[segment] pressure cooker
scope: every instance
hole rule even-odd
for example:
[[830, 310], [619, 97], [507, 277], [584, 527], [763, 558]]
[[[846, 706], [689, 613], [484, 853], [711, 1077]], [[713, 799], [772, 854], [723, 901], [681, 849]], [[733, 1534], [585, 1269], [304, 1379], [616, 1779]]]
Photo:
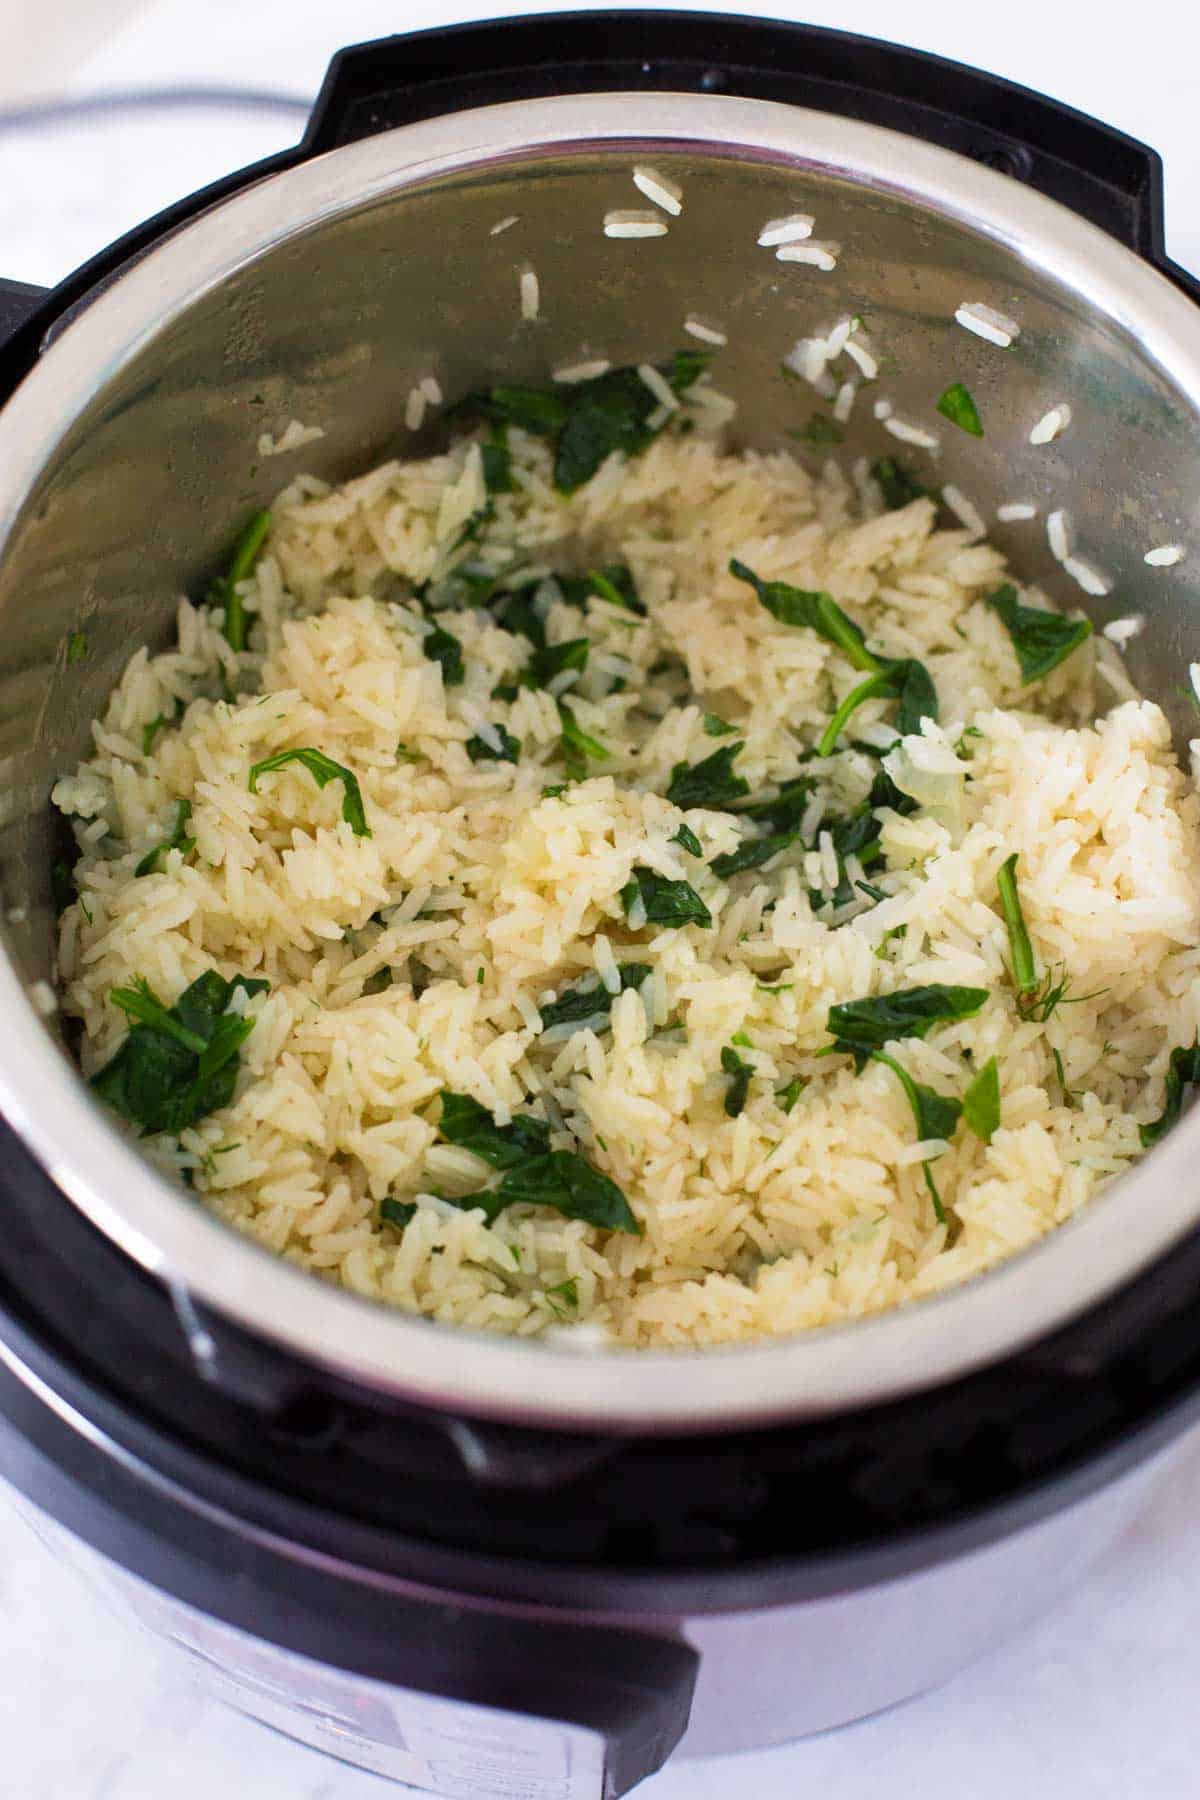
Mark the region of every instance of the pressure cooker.
[[[1200, 288], [1163, 254], [1160, 163], [1147, 147], [1030, 91], [938, 58], [835, 32], [718, 15], [635, 11], [540, 16], [390, 38], [337, 56], [297, 148], [218, 182], [132, 232], [50, 293], [0, 282], [0, 1009], [0, 1209], [0, 1470], [37, 1529], [237, 1707], [348, 1762], [443, 1795], [575, 1800], [625, 1793], [669, 1756], [776, 1742], [862, 1716], [937, 1682], [1056, 1598], [1129, 1518], [1200, 1405], [1200, 1119], [1188, 1122], [1051, 1237], [955, 1290], [872, 1319], [772, 1342], [698, 1351], [594, 1352], [443, 1327], [322, 1284], [232, 1231], [151, 1167], [87, 1092], [48, 994], [54, 959], [52, 783], [76, 761], [130, 650], [168, 644], [177, 594], [204, 591], [234, 518], [270, 502], [278, 474], [248, 447], [291, 418], [323, 425], [305, 466], [335, 481], [396, 450], [407, 393], [433, 367], [448, 398], [596, 353], [636, 363], [670, 352], [688, 315], [720, 321], [719, 386], [738, 400], [738, 441], [777, 448], [798, 417], [778, 363], [795, 340], [845, 314], [868, 313], [899, 414], [950, 360], [987, 413], [988, 438], [943, 444], [938, 472], [993, 517], [1012, 498], [1063, 511], [1096, 579], [1085, 602], [1095, 625], [1136, 612], [1145, 627], [1126, 647], [1131, 677], [1187, 736], [1186, 667], [1200, 655], [1200, 556], [1148, 566], [1143, 549], [1195, 536], [1200, 449]], [[650, 164], [688, 196], [683, 213], [651, 240], [606, 237], [605, 213], [634, 203], [633, 166]], [[1014, 519], [992, 532], [1021, 574], [1056, 591], [1064, 572], [1044, 533]], [[815, 217], [825, 262], [787, 269], [755, 241], [764, 220]], [[955, 321], [962, 304], [1020, 320], [1020, 341], [1002, 352]], [[1071, 405], [1072, 431], [1034, 451], [1028, 426], [1051, 401]], [[865, 407], [847, 428], [846, 455], [881, 453], [880, 424]], [[539, 318], [523, 322], [516, 295], [528, 270], [539, 280]]]

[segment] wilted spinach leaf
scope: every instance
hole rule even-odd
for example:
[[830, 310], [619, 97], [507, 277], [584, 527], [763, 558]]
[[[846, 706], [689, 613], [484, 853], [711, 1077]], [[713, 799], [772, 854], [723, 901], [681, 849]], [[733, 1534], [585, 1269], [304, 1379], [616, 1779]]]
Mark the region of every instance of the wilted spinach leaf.
[[1008, 632], [1019, 661], [1022, 683], [1026, 685], [1043, 678], [1070, 656], [1092, 634], [1091, 622], [1086, 619], [1071, 620], [1043, 609], [1026, 607], [1020, 603], [1016, 586], [1006, 583], [988, 597], [987, 603], [998, 613]]

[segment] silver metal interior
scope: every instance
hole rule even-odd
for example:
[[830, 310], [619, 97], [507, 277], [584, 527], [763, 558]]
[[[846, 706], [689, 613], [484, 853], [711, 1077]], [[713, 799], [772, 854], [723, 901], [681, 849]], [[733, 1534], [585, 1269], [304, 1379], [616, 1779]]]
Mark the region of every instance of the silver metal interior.
[[[1161, 277], [1096, 230], [1005, 177], [888, 132], [810, 112], [740, 99], [644, 94], [574, 97], [491, 108], [394, 131], [260, 183], [166, 240], [59, 331], [0, 419], [0, 872], [11, 960], [0, 963], [0, 1105], [66, 1192], [135, 1258], [186, 1292], [326, 1366], [388, 1391], [482, 1413], [574, 1423], [688, 1429], [826, 1411], [882, 1398], [963, 1372], [1064, 1320], [1162, 1252], [1200, 1212], [1192, 1174], [1199, 1118], [1056, 1236], [967, 1287], [899, 1313], [769, 1346], [687, 1353], [593, 1356], [444, 1329], [336, 1292], [256, 1249], [157, 1177], [92, 1100], [26, 994], [51, 968], [49, 788], [85, 747], [88, 727], [134, 646], [169, 641], [175, 596], [200, 589], [248, 507], [267, 503], [296, 462], [258, 459], [255, 440], [294, 416], [327, 428], [302, 463], [336, 480], [383, 454], [423, 448], [400, 427], [408, 388], [432, 368], [448, 397], [496, 379], [543, 378], [556, 362], [602, 353], [617, 362], [659, 358], [679, 345], [687, 312], [719, 321], [730, 337], [717, 378], [740, 402], [738, 433], [750, 444], [777, 445], [820, 404], [811, 390], [781, 377], [780, 359], [796, 340], [861, 311], [884, 358], [880, 381], [857, 405], [846, 454], [893, 454], [965, 489], [987, 513], [1006, 498], [1034, 500], [1040, 520], [996, 529], [1019, 571], [1067, 604], [1084, 600], [1046, 550], [1045, 510], [1068, 507], [1082, 553], [1115, 578], [1110, 598], [1085, 602], [1096, 623], [1137, 609], [1148, 623], [1127, 654], [1132, 676], [1184, 726], [1178, 692], [1199, 649], [1200, 555], [1170, 571], [1145, 567], [1143, 551], [1196, 530], [1200, 314]], [[629, 170], [646, 159], [683, 183], [685, 208], [665, 238], [622, 243], [601, 233], [607, 208], [640, 204]], [[843, 246], [836, 272], [782, 263], [755, 242], [764, 221], [796, 210], [816, 215], [816, 236]], [[1021, 320], [1019, 343], [1001, 352], [952, 322], [962, 300], [983, 300]], [[906, 451], [871, 416], [874, 393], [943, 438], [939, 455]], [[966, 381], [986, 422], [981, 444], [936, 417], [932, 402], [950, 380]], [[1070, 431], [1048, 447], [1029, 446], [1030, 425], [1063, 398], [1074, 408]], [[541, 318], [520, 323], [517, 278], [527, 264], [540, 276]], [[67, 665], [66, 642], [85, 632], [87, 659]]]

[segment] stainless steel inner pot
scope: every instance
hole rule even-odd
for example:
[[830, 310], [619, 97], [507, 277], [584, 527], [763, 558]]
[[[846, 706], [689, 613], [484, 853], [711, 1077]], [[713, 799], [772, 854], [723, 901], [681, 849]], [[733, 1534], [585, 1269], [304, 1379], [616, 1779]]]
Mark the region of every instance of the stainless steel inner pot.
[[[408, 388], [432, 368], [449, 398], [496, 379], [543, 379], [555, 363], [601, 353], [617, 363], [662, 357], [680, 344], [689, 311], [719, 321], [729, 336], [715, 379], [739, 400], [738, 438], [763, 447], [806, 420], [817, 397], [781, 377], [780, 360], [796, 340], [862, 311], [884, 363], [856, 407], [846, 454], [897, 454], [962, 487], [990, 519], [1006, 499], [1034, 501], [1039, 519], [994, 529], [1019, 574], [1096, 621], [1139, 611], [1147, 624], [1127, 653], [1131, 675], [1185, 733], [1187, 662], [1199, 653], [1200, 558], [1168, 570], [1146, 567], [1145, 550], [1194, 533], [1200, 437], [1200, 312], [1160, 274], [1057, 203], [956, 155], [871, 126], [765, 102], [708, 96], [616, 93], [499, 105], [397, 129], [261, 181], [161, 242], [60, 329], [0, 418], [0, 748], [4, 771], [0, 851], [8, 958], [0, 963], [0, 1106], [64, 1191], [133, 1258], [170, 1285], [199, 1355], [205, 1348], [193, 1301], [367, 1387], [458, 1411], [553, 1424], [691, 1431], [829, 1413], [945, 1381], [1047, 1333], [1163, 1255], [1200, 1213], [1191, 1170], [1200, 1122], [1186, 1124], [1069, 1225], [985, 1276], [905, 1310], [771, 1344], [691, 1352], [592, 1355], [440, 1327], [325, 1286], [243, 1239], [157, 1175], [90, 1095], [29, 991], [52, 973], [49, 788], [86, 748], [89, 725], [134, 647], [169, 642], [176, 595], [199, 590], [247, 507], [266, 504], [296, 463], [257, 457], [257, 436], [294, 416], [326, 428], [302, 465], [337, 480], [384, 454], [421, 451], [400, 429]], [[685, 209], [661, 239], [614, 242], [601, 231], [607, 209], [641, 204], [629, 175], [644, 160], [681, 182]], [[815, 236], [842, 246], [834, 272], [780, 262], [755, 242], [763, 222], [794, 211], [815, 216]], [[1109, 574], [1111, 594], [1087, 600], [1048, 553], [1044, 519], [1055, 506], [1070, 511], [1080, 553]], [[1019, 342], [1000, 351], [953, 322], [962, 301], [984, 301], [1021, 322]], [[874, 420], [870, 399], [886, 393], [899, 415], [940, 433], [938, 454], [911, 453]], [[979, 443], [937, 417], [934, 399], [954, 379], [967, 382], [986, 424]], [[1031, 425], [1058, 401], [1072, 405], [1071, 429], [1047, 447], [1029, 445]], [[540, 319], [521, 323], [517, 281], [526, 266], [540, 278]], [[85, 633], [87, 659], [68, 662], [67, 639]]]

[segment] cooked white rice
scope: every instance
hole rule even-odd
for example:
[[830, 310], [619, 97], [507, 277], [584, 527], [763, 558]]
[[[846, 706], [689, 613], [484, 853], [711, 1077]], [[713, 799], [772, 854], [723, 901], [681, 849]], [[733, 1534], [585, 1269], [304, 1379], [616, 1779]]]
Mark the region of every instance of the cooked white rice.
[[[929, 499], [872, 517], [832, 460], [815, 479], [787, 454], [728, 454], [706, 433], [666, 434], [629, 464], [614, 457], [569, 500], [554, 490], [546, 444], [512, 431], [516, 493], [499, 495], [474, 553], [496, 567], [515, 557], [548, 573], [628, 561], [651, 616], [640, 621], [596, 597], [579, 609], [545, 591], [549, 640], [589, 637], [592, 659], [570, 697], [580, 723], [613, 753], [588, 779], [563, 787], [556, 705], [544, 690], [493, 698], [528, 648], [480, 611], [443, 618], [463, 644], [466, 682], [450, 689], [421, 648], [429, 624], [408, 591], [436, 574], [481, 498], [478, 449], [383, 466], [336, 489], [303, 477], [280, 494], [266, 551], [244, 589], [253, 649], [236, 657], [214, 612], [181, 600], [177, 649], [134, 654], [95, 734], [94, 755], [54, 790], [80, 839], [79, 900], [62, 915], [60, 965], [64, 1008], [82, 1021], [85, 1072], [109, 1060], [128, 1029], [109, 992], [141, 975], [166, 1004], [206, 969], [265, 976], [233, 1101], [175, 1140], [147, 1141], [225, 1220], [323, 1278], [436, 1319], [528, 1335], [578, 1320], [628, 1345], [708, 1343], [823, 1325], [922, 1297], [983, 1269], [1063, 1222], [1139, 1154], [1138, 1124], [1160, 1111], [1168, 1051], [1200, 1028], [1200, 818], [1158, 707], [1134, 698], [1094, 722], [1094, 639], [1037, 687], [1022, 689], [1007, 632], [983, 599], [1005, 574], [1000, 552], [961, 529], [938, 530]], [[712, 754], [706, 712], [734, 723], [752, 789], [789, 776], [859, 676], [824, 639], [777, 622], [727, 569], [734, 555], [765, 576], [832, 592], [887, 655], [920, 657], [935, 677], [943, 724], [908, 745], [947, 803], [908, 817], [883, 813], [886, 899], [831, 911], [828, 817], [863, 800], [878, 764], [853, 747], [804, 767], [820, 777], [802, 847], [726, 885], [706, 865], [740, 840], [729, 812], [679, 809], [662, 797], [675, 764]], [[1002, 1123], [988, 1146], [962, 1125], [934, 1165], [948, 1222], [934, 1216], [910, 1111], [891, 1071], [821, 1055], [831, 1003], [932, 982], [982, 985], [990, 997], [978, 1016], [892, 1048], [916, 1079], [956, 1095], [990, 1056], [999, 1058]], [[623, 1189], [644, 1234], [605, 1233], [542, 1208], [512, 1207], [492, 1224], [431, 1195], [476, 1190], [489, 1173], [467, 1152], [438, 1141], [441, 1089], [469, 1092], [503, 1123], [529, 1103]], [[1017, 1014], [995, 878], [1012, 851], [1039, 967], [1069, 974], [1070, 1001], [1041, 1024]], [[715, 925], [632, 930], [618, 897], [635, 864], [694, 883]], [[539, 1008], [583, 976], [612, 987], [617, 963], [647, 961], [653, 976], [613, 1001], [610, 1024], [541, 1037]], [[373, 835], [357, 838], [341, 815], [343, 790], [289, 766], [247, 791], [250, 765], [282, 749], [311, 744], [356, 772]], [[729, 1118], [720, 1053], [740, 1033], [754, 1071], [745, 1110]], [[187, 798], [195, 853], [168, 852], [159, 873], [133, 874]], [[469, 761], [466, 740], [502, 724], [522, 742], [518, 764]], [[891, 703], [872, 700], [855, 718], [856, 741], [887, 745]], [[418, 1205], [402, 1232], [378, 1222], [386, 1196]], [[796, 1075], [810, 1082], [789, 1114], [775, 1096]], [[685, 821], [704, 846], [699, 860], [673, 840]], [[145, 725], [182, 710], [143, 750]]]

